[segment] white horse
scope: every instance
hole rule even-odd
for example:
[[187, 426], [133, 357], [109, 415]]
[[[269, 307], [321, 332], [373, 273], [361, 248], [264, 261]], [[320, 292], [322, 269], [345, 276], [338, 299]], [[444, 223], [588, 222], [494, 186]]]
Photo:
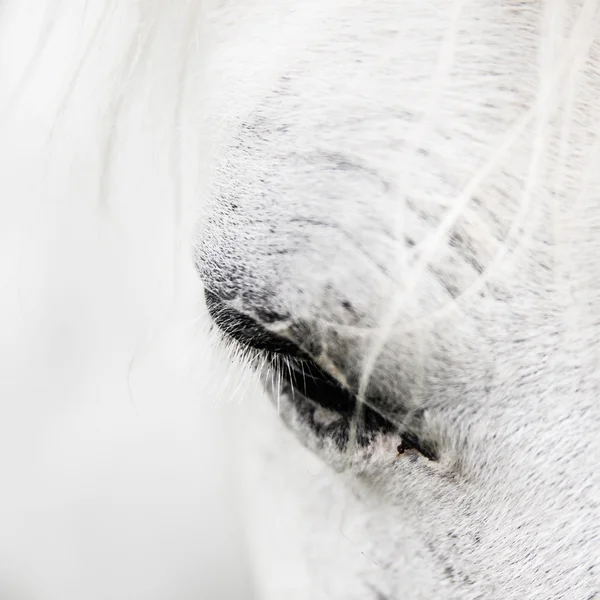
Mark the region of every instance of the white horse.
[[[208, 308], [231, 349], [260, 374], [283, 420], [300, 441], [343, 476], [299, 475], [299, 456], [263, 417], [246, 422], [246, 429], [259, 429], [266, 440], [264, 476], [257, 483], [255, 537], [272, 546], [268, 523], [280, 506], [295, 503], [296, 535], [285, 533], [281, 544], [261, 563], [266, 597], [364, 599], [579, 599], [600, 598], [600, 487], [598, 478], [600, 365], [600, 1], [433, 0], [321, 0], [317, 2], [223, 2], [214, 17], [223, 35], [210, 63], [223, 79], [207, 88], [213, 96], [218, 135], [195, 250], [196, 265], [207, 291]], [[285, 546], [294, 545], [304, 557], [305, 587], [299, 592], [299, 572], [285, 573]]]
[[[0, 379], [2, 474], [0, 596], [4, 599], [249, 598], [243, 556], [249, 555], [258, 600], [600, 599], [600, 266], [600, 0], [72, 0], [8, 0], [0, 5], [0, 119], [2, 271], [7, 293], [0, 316], [8, 344], [1, 363], [12, 365]], [[228, 407], [225, 426], [215, 427], [203, 407], [213, 397], [251, 400]], [[201, 281], [207, 295], [204, 334], [188, 335], [202, 304]], [[215, 488], [226, 501], [203, 503]], [[232, 467], [238, 490], [224, 480]], [[195, 352], [205, 339], [215, 351]]]

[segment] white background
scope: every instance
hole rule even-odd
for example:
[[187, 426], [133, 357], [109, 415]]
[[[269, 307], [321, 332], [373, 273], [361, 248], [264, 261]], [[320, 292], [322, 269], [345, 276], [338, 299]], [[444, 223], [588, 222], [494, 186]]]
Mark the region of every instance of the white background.
[[0, 600], [251, 599], [241, 514], [232, 466], [236, 455], [229, 422], [236, 402], [218, 400], [230, 374], [220, 358], [212, 353], [200, 287], [190, 257], [190, 226], [199, 196], [202, 150], [195, 137], [196, 108], [176, 66], [187, 52], [190, 72], [201, 66], [201, 46], [195, 24], [199, 18], [197, 2], [142, 2], [11, 0], [0, 3]]

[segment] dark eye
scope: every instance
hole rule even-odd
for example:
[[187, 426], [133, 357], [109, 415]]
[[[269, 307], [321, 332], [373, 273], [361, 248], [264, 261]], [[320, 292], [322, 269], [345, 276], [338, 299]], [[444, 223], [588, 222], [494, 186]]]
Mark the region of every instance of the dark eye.
[[[265, 357], [270, 366], [269, 375], [262, 377], [265, 387], [272, 397], [279, 398], [283, 395], [290, 402], [301, 417], [319, 437], [333, 439], [341, 449], [345, 448], [349, 438], [350, 427], [354, 427], [357, 443], [367, 446], [377, 434], [398, 433], [397, 426], [369, 406], [359, 403], [355, 393], [344, 386], [315, 362], [306, 352], [289, 340], [271, 332], [252, 318], [229, 307], [214, 294], [206, 290], [205, 294], [208, 310], [214, 322], [227, 340], [249, 350], [255, 350], [257, 366], [265, 363]], [[435, 460], [435, 453], [409, 432], [401, 433], [403, 450], [415, 449], [430, 460]], [[327, 421], [317, 417], [323, 410], [332, 416]]]
[[298, 356], [290, 357], [280, 356], [280, 367], [283, 377], [294, 390], [324, 408], [338, 413], [349, 418], [356, 413], [356, 397], [309, 358]]
[[284, 383], [289, 386], [293, 392], [299, 394], [325, 408], [348, 418], [352, 417], [356, 410], [356, 397], [316, 364], [308, 355], [292, 342], [269, 331], [250, 317], [227, 306], [213, 293], [205, 291], [208, 310], [213, 320], [227, 339], [231, 340], [249, 349], [260, 351], [270, 359], [270, 364], [277, 369]]

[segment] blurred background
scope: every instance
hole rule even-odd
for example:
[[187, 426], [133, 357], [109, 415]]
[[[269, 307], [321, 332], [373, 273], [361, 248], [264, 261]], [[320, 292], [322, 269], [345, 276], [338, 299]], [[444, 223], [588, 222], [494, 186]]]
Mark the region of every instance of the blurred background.
[[253, 595], [240, 496], [236, 486], [236, 446], [231, 427], [237, 411], [236, 388], [223, 357], [212, 350], [202, 294], [190, 257], [192, 227], [199, 207], [205, 154], [211, 145], [201, 140], [204, 41], [202, 33], [203, 8], [199, 1], [161, 0], [5, 0], [0, 6], [0, 600], [189, 599], [251, 599]]

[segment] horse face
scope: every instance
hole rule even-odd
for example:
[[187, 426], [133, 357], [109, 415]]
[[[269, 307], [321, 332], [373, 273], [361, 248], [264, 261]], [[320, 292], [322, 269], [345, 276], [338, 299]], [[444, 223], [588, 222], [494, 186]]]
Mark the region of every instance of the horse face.
[[595, 464], [598, 453], [599, 276], [596, 259], [600, 241], [596, 233], [598, 181], [593, 166], [597, 151], [597, 5], [572, 3], [372, 1], [309, 3], [291, 12], [265, 4], [247, 10], [243, 25], [228, 25], [222, 17], [236, 15], [235, 3], [222, 5], [219, 23], [239, 53], [215, 52], [215, 63], [228, 74], [221, 90], [227, 117], [220, 117], [219, 137], [194, 254], [212, 318], [231, 346], [245, 353], [279, 407], [280, 416], [300, 441], [350, 480], [331, 482], [355, 494], [357, 481], [376, 500], [357, 509], [364, 543], [385, 558], [386, 572], [362, 577], [350, 563], [331, 574], [399, 598], [588, 598], [597, 591], [598, 485]]

